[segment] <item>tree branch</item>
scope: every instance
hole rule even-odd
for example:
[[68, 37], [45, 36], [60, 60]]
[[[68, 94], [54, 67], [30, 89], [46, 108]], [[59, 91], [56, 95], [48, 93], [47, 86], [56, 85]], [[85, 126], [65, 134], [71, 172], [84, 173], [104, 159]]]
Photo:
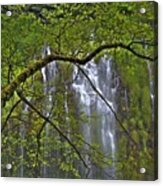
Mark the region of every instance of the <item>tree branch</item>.
[[14, 104], [6, 118], [6, 119], [1, 129], [1, 132], [3, 132], [3, 131], [7, 125], [8, 120], [10, 117], [12, 113], [17, 106], [21, 101], [21, 99], [19, 100]]
[[128, 46], [130, 46], [130, 47], [135, 44], [138, 44], [143, 46], [143, 47], [147, 45], [148, 46], [154, 47], [158, 45], [158, 42], [153, 42], [152, 44], [152, 42], [141, 40], [143, 41], [139, 40], [134, 40], [130, 42]]
[[142, 59], [153, 61], [158, 58], [157, 57], [157, 56], [152, 58], [138, 53], [134, 50], [128, 45], [125, 45], [121, 43], [116, 44], [104, 45], [103, 45], [94, 50], [94, 51], [82, 59], [72, 57], [68, 57], [61, 55], [50, 55], [46, 58], [36, 62], [33, 64], [28, 66], [22, 73], [17, 76], [15, 80], [14, 80], [2, 90], [1, 99], [2, 107], [4, 107], [7, 101], [13, 96], [14, 92], [19, 86], [21, 83], [25, 82], [27, 78], [28, 78], [32, 75], [37, 71], [44, 67], [51, 62], [55, 60], [60, 61], [70, 62], [70, 63], [83, 65], [90, 61], [93, 58], [102, 51], [107, 49], [107, 50], [115, 48], [122, 48], [130, 52], [136, 56]]
[[70, 140], [67, 136], [63, 134], [61, 130], [50, 120], [48, 120], [50, 119], [46, 117], [38, 110], [37, 109], [37, 108], [32, 105], [23, 95], [20, 91], [17, 91], [17, 93], [21, 100], [24, 102], [33, 110], [43, 119], [50, 124], [51, 124], [51, 127], [52, 125], [54, 129], [65, 139], [74, 150], [78, 156], [81, 161], [82, 161], [83, 165], [87, 168], [89, 168], [86, 163], [82, 156], [81, 155], [79, 151], [76, 147]]
[[[38, 159], [40, 152], [41, 140], [40, 142], [41, 138], [41, 135], [47, 123], [47, 122], [45, 119], [44, 121], [38, 132], [36, 136], [37, 140], [37, 149], [36, 160], [36, 164], [38, 164]], [[52, 113], [54, 104], [54, 102], [53, 100], [52, 106], [48, 115], [48, 119], [49, 119]]]
[[136, 56], [143, 59], [151, 61], [153, 61], [157, 59], [157, 56], [152, 58], [151, 57], [140, 54], [130, 47], [130, 45], [126, 45], [122, 43], [116, 43], [118, 44], [103, 45], [99, 47], [96, 49], [91, 53], [84, 59], [83, 58], [83, 63], [79, 63], [81, 64], [85, 64], [93, 58], [99, 53], [103, 50], [117, 48], [121, 48], [126, 50], [130, 52]]

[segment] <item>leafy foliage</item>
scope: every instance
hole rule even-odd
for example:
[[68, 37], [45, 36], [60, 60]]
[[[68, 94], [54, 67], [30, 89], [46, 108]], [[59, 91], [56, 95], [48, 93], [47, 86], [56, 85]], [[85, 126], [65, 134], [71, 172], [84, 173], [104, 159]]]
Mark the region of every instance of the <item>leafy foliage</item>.
[[[50, 46], [53, 53], [80, 58], [84, 57], [101, 45], [119, 43], [123, 43], [130, 46], [139, 53], [146, 56], [153, 56], [155, 53], [155, 48], [157, 44], [157, 38], [155, 34], [157, 26], [154, 7], [157, 6], [152, 2], [139, 2], [124, 3], [106, 3], [72, 4], [36, 5], [22, 5], [2, 6], [2, 89], [11, 83], [24, 69], [42, 58], [42, 51], [45, 46]], [[119, 179], [128, 179], [151, 180], [155, 178], [154, 172], [155, 168], [154, 160], [155, 156], [154, 139], [153, 107], [152, 107], [150, 82], [154, 82], [155, 71], [157, 61], [152, 62], [137, 57], [129, 51], [125, 51], [121, 48], [114, 48], [107, 51], [105, 50], [97, 55], [95, 61], [99, 62], [99, 58], [105, 54], [109, 55], [114, 60], [114, 67], [119, 75], [121, 83], [118, 100], [119, 101], [118, 114], [126, 128], [137, 145], [133, 145], [121, 128], [117, 128], [117, 150], [115, 163], [110, 157], [106, 157], [100, 150], [99, 145], [95, 140], [94, 144], [87, 145], [81, 132], [81, 124], [88, 119], [85, 113], [78, 113], [76, 107], [78, 104], [74, 94], [70, 87], [73, 80], [72, 78], [73, 64], [62, 62], [57, 62], [57, 74], [55, 78], [49, 78], [48, 85], [45, 84], [41, 71], [39, 71], [32, 76], [24, 83], [19, 86], [28, 100], [41, 112], [47, 117], [67, 136], [68, 136], [85, 159], [90, 158], [93, 165], [101, 169], [110, 166], [114, 163], [115, 167], [115, 176]], [[6, 123], [5, 127], [2, 133], [2, 172], [3, 176], [14, 176], [37, 177], [53, 177], [74, 178], [86, 178], [87, 174], [87, 168], [83, 173], [83, 165], [80, 158], [71, 146], [56, 130], [25, 103], [21, 102], [12, 110], [13, 106], [20, 99], [16, 93], [8, 102], [2, 112], [2, 127]], [[12, 171], [7, 171], [5, 166], [8, 162], [12, 163], [13, 167]], [[148, 172], [145, 174], [140, 174], [139, 169], [144, 166]], [[5, 15], [6, 10], [12, 10], [13, 14], [10, 18]], [[146, 14], [140, 14], [139, 10], [143, 6], [146, 10]], [[127, 103], [124, 99], [124, 91], [126, 91], [127, 99]], [[149, 65], [151, 70], [151, 79], [149, 79]], [[47, 74], [51, 74], [46, 67], [45, 67]], [[54, 94], [53, 87], [57, 87]], [[99, 178], [103, 178], [99, 171]], [[66, 110], [65, 101], [69, 110]], [[11, 114], [8, 119], [9, 112]]]

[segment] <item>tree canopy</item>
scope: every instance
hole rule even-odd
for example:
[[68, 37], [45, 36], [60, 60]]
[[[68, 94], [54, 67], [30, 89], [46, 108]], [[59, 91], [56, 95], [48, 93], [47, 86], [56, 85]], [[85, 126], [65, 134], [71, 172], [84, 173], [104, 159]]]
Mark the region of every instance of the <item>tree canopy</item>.
[[[151, 90], [149, 82], [153, 82], [154, 86], [153, 93], [155, 97], [155, 105], [157, 105], [157, 5], [152, 2], [142, 2], [100, 3], [83, 3], [32, 5], [3, 5], [1, 17], [2, 21], [2, 29], [1, 33], [2, 37], [1, 83], [2, 120], [2, 161], [4, 168], [8, 158], [12, 160], [12, 164], [17, 165], [9, 176], [16, 176], [21, 168], [21, 162], [26, 168], [26, 172], [32, 168], [31, 174], [25, 174], [30, 177], [40, 177], [38, 169], [44, 164], [48, 167], [53, 162], [62, 173], [69, 174], [69, 177], [82, 178], [81, 174], [77, 167], [74, 167], [74, 161], [81, 161], [87, 169], [88, 166], [81, 151], [83, 145], [87, 143], [81, 134], [79, 128], [79, 124], [83, 119], [83, 115], [79, 120], [74, 117], [76, 101], [72, 101], [73, 93], [68, 90], [68, 103], [70, 112], [71, 127], [75, 133], [71, 135], [71, 140], [67, 136], [65, 123], [66, 113], [63, 107], [64, 103], [65, 82], [72, 82], [72, 73], [73, 65], [77, 65], [80, 68], [93, 59], [97, 64], [102, 56], [107, 55], [113, 59], [115, 67], [121, 79], [121, 86], [127, 90], [129, 95], [130, 101], [128, 108], [125, 107], [122, 99], [120, 98], [119, 108], [115, 116], [120, 124], [118, 130], [119, 137], [116, 168], [117, 169], [116, 176], [119, 179], [154, 179], [157, 171], [155, 161], [156, 154], [155, 147], [157, 143], [154, 139], [158, 125], [153, 123], [152, 114], [157, 115], [157, 107], [153, 110], [150, 94]], [[52, 107], [50, 110], [50, 116], [45, 116], [44, 110], [49, 110], [48, 106], [44, 107], [46, 100], [46, 96], [44, 92], [43, 78], [41, 69], [51, 64], [54, 60], [58, 62], [60, 70], [55, 81], [50, 83], [58, 87]], [[90, 154], [95, 164], [103, 167], [112, 163], [99, 151], [98, 144], [90, 144], [92, 149]], [[55, 157], [49, 163], [43, 156], [43, 152], [51, 153], [52, 149], [63, 152], [61, 157]], [[55, 142], [53, 137], [45, 138], [45, 128], [49, 122], [51, 128], [56, 135]], [[18, 147], [20, 143], [26, 148], [25, 161], [21, 157], [15, 158], [22, 151]], [[137, 172], [142, 165], [150, 171], [145, 175], [141, 175]], [[44, 48], [50, 47], [51, 54], [46, 56], [42, 56]], [[147, 11], [144, 13], [139, 13], [142, 6]], [[25, 103], [29, 107], [28, 111], [23, 110]], [[21, 131], [26, 131], [25, 137], [20, 136]], [[12, 16], [7, 16], [6, 11], [12, 11]], [[95, 86], [94, 88], [97, 94], [100, 94]], [[4, 171], [5, 177], [8, 173]], [[71, 156], [67, 156], [71, 151]]]

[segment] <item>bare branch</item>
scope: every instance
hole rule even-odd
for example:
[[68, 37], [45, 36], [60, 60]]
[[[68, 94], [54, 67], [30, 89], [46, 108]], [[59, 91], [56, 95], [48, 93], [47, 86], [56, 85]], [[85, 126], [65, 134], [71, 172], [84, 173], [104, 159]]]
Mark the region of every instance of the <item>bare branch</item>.
[[93, 58], [99, 53], [102, 51], [107, 49], [120, 48], [124, 49], [130, 52], [136, 56], [143, 59], [151, 61], [153, 61], [157, 59], [157, 56], [152, 58], [151, 57], [140, 54], [130, 47], [130, 45], [126, 45], [122, 43], [116, 43], [118, 44], [113, 44], [103, 45], [99, 47], [96, 49], [85, 58], [81, 61], [83, 62], [78, 64], [85, 64]]
[[113, 114], [116, 120], [120, 126], [123, 130], [133, 143], [133, 144], [137, 145], [137, 144], [134, 139], [133, 139], [128, 131], [123, 125], [121, 121], [118, 117], [116, 113], [112, 107], [106, 99], [102, 94], [95, 86], [90, 79], [84, 70], [78, 65], [77, 66], [83, 74], [90, 84], [92, 88], [99, 96], [109, 108]]
[[37, 111], [37, 108], [32, 105], [22, 94], [20, 91], [17, 91], [17, 93], [21, 100], [24, 102], [33, 110], [43, 119], [50, 124], [51, 124], [51, 127], [52, 125], [54, 129], [65, 139], [74, 150], [78, 156], [81, 161], [82, 161], [83, 165], [87, 168], [89, 168], [86, 163], [79, 151], [76, 147], [65, 134], [63, 134], [61, 130], [48, 118], [42, 114], [38, 109]]
[[[44, 121], [38, 132], [36, 137], [37, 139], [37, 150], [36, 159], [36, 163], [38, 163], [38, 159], [40, 152], [41, 141], [40, 143], [41, 137], [42, 131], [43, 131], [47, 123], [45, 119]], [[48, 117], [49, 119], [51, 115], [53, 110], [54, 105], [54, 101], [53, 100], [52, 106], [48, 115]]]
[[6, 118], [6, 119], [1, 129], [1, 132], [3, 132], [3, 131], [7, 125], [7, 123], [14, 110], [21, 101], [21, 99], [19, 100], [14, 104]]
[[90, 61], [93, 58], [102, 51], [107, 49], [107, 50], [115, 48], [122, 48], [129, 51], [130, 52], [136, 56], [142, 59], [153, 61], [157, 59], [157, 56], [152, 58], [138, 53], [134, 50], [128, 45], [125, 45], [121, 43], [119, 43], [117, 44], [103, 45], [94, 50], [94, 51], [82, 59], [72, 57], [68, 57], [61, 55], [50, 55], [46, 58], [36, 62], [27, 67], [22, 73], [17, 76], [15, 80], [14, 80], [2, 90], [1, 99], [2, 107], [4, 107], [7, 101], [13, 96], [14, 92], [19, 86], [21, 83], [25, 82], [27, 78], [36, 73], [36, 71], [37, 71], [44, 67], [48, 64], [55, 60], [60, 61], [70, 62], [71, 63], [83, 65]]

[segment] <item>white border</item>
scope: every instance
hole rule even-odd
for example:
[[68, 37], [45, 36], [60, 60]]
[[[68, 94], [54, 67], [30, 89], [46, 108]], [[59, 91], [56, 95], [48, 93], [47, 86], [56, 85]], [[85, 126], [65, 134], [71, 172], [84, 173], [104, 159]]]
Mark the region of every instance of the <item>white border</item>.
[[[43, 4], [47, 3], [45, 4], [52, 3], [74, 3], [87, 2], [91, 3], [90, 2], [94, 3], [95, 2], [132, 2], [130, 1], [135, 2], [139, 2], [137, 1], [141, 2], [141, 0], [132, 0], [134, 1], [130, 0], [46, 0], [48, 1], [42, 0], [25, 0], [27, 1], [23, 0], [11, 0], [5, 1], [7, 0], [1, 0], [0, 4], [2, 5], [5, 4]], [[148, 0], [144, 0], [142, 1], [146, 1]], [[160, 0], [156, 1], [159, 2], [159, 1]]]
[[[163, 95], [163, 83], [163, 51], [162, 53], [160, 52], [163, 48], [163, 21], [160, 21], [161, 20], [163, 19], [163, 0], [157, 0], [155, 1], [159, 3], [159, 33], [159, 44], [159, 180], [155, 181], [156, 182], [128, 181], [112, 181], [106, 180], [108, 181], [92, 180], [72, 180], [50, 179], [46, 179], [18, 178], [0, 178], [0, 185], [3, 186], [30, 186], [44, 186], [45, 184], [48, 186], [54, 185], [57, 186], [83, 186], [83, 184], [87, 184], [87, 186], [105, 186], [110, 184], [111, 185], [117, 186], [121, 185], [122, 186], [135, 185], [139, 184], [144, 186], [145, 185], [149, 186], [154, 185], [163, 185], [163, 149], [162, 145], [163, 141], [163, 114], [160, 112], [163, 112]], [[110, 2], [119, 2], [123, 0], [120, 0], [89, 0], [58, 0], [47, 0], [49, 1], [41, 0], [1, 0], [0, 5], [7, 4], [36, 4], [53, 3], [74, 2]], [[132, 1], [130, 0], [124, 0], [130, 2]]]

